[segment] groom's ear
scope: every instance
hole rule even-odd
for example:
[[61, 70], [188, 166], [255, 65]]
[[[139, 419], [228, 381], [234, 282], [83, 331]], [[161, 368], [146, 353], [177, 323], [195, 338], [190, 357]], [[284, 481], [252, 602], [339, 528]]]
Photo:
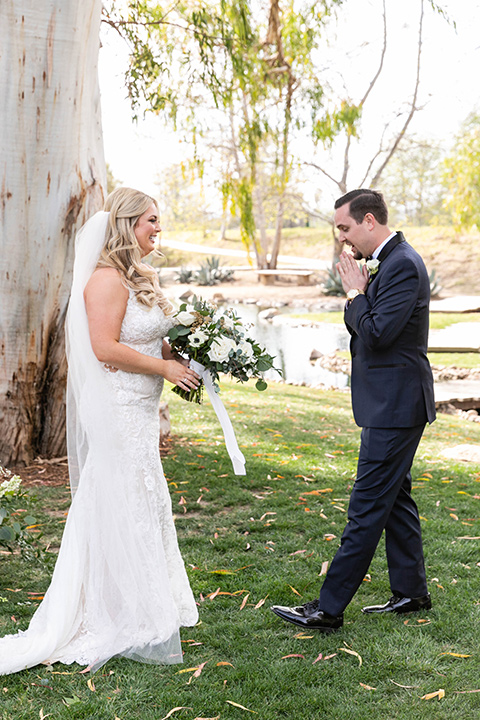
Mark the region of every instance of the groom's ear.
[[367, 228], [367, 229], [372, 230], [375, 228], [377, 222], [375, 216], [371, 213], [366, 213], [363, 220]]

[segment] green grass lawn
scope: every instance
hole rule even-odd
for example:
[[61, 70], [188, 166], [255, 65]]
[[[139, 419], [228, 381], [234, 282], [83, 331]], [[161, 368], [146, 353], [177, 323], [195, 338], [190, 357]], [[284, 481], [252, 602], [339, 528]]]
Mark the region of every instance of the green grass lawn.
[[[430, 313], [430, 329], [443, 329], [453, 324], [465, 322], [469, 323], [476, 322], [480, 322], [480, 313], [476, 312], [470, 313]], [[289, 313], [289, 317], [301, 319], [313, 323], [328, 323], [343, 324], [343, 311], [334, 311], [330, 312], [314, 312], [298, 313], [300, 312]]]
[[[111, 660], [90, 680], [75, 666], [40, 667], [0, 679], [1, 720], [75, 719], [106, 720], [161, 720], [178, 707], [170, 717], [185, 720], [208, 718], [223, 720], [257, 717], [266, 720], [288, 719], [379, 720], [473, 719], [480, 714], [480, 465], [457, 463], [441, 458], [442, 449], [462, 443], [480, 444], [480, 425], [443, 415], [425, 432], [413, 469], [415, 493], [423, 525], [428, 582], [433, 601], [432, 612], [409, 616], [377, 617], [361, 615], [361, 606], [387, 600], [390, 595], [383, 544], [378, 550], [364, 583], [345, 613], [345, 627], [331, 635], [306, 632], [282, 622], [268, 610], [271, 603], [293, 604], [314, 598], [320, 590], [322, 567], [333, 558], [345, 523], [350, 489], [355, 475], [359, 430], [352, 421], [349, 393], [272, 384], [265, 393], [226, 382], [222, 394], [247, 461], [247, 476], [234, 477], [220, 430], [210, 405], [191, 406], [167, 390], [173, 436], [164, 465], [170, 488], [180, 545], [199, 607], [200, 624], [183, 630], [184, 665], [167, 667], [149, 666], [122, 659]], [[30, 593], [42, 593], [48, 585], [49, 573], [16, 558], [2, 556], [0, 627], [1, 634], [25, 628], [37, 602]], [[69, 495], [66, 488], [42, 487], [37, 492], [45, 537], [55, 546], [61, 533]], [[442, 700], [421, 698], [441, 690], [446, 694]]]

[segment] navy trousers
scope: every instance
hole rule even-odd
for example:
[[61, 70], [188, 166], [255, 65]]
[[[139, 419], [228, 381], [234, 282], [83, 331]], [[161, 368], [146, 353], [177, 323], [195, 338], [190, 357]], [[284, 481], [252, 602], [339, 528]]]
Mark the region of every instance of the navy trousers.
[[319, 609], [334, 616], [340, 615], [351, 600], [366, 574], [382, 534], [385, 529], [387, 559], [392, 593], [408, 597], [419, 597], [427, 594], [427, 590], [420, 523], [417, 507], [411, 495], [411, 465], [424, 429], [424, 424], [411, 428], [363, 428], [358, 462], [357, 477], [351, 494], [348, 512], [348, 522], [341, 539], [341, 545], [332, 562], [320, 592]]

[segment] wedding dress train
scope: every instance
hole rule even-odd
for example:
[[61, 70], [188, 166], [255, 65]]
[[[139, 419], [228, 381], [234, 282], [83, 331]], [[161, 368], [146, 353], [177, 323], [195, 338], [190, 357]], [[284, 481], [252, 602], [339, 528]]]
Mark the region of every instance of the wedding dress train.
[[[51, 583], [27, 630], [0, 639], [0, 674], [8, 674], [42, 663], [77, 663], [97, 669], [114, 655], [152, 663], [174, 663], [183, 661], [178, 627], [195, 625], [198, 618], [197, 609], [178, 547], [169, 494], [158, 451], [159, 431], [159, 403], [163, 385], [162, 377], [120, 371], [110, 372], [99, 361], [96, 382], [84, 385], [79, 412], [86, 420], [87, 442], [81, 458], [79, 484], [68, 515], [60, 550]], [[145, 354], [161, 357], [162, 341], [172, 324], [158, 306], [148, 308], [138, 302], [130, 289], [119, 341]], [[98, 405], [97, 390], [109, 401]], [[92, 407], [97, 408], [92, 419]]]

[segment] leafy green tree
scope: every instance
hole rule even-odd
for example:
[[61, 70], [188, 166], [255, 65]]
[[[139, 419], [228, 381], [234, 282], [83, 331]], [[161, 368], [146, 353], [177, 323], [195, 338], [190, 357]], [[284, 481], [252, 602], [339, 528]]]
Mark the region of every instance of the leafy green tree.
[[446, 191], [445, 207], [451, 214], [454, 225], [458, 228], [475, 226], [480, 227], [480, 114], [473, 113], [468, 116], [455, 140], [454, 146], [445, 161], [444, 183]]
[[[342, 0], [291, 0], [256, 3], [251, 0], [222, 0], [218, 3], [181, 1], [166, 11], [162, 4], [129, 0], [128, 19], [116, 16], [113, 2], [105, 11], [107, 21], [124, 35], [132, 45], [132, 61], [127, 73], [127, 85], [136, 113], [145, 106], [159, 113], [194, 140], [199, 164], [207, 157], [219, 174], [225, 207], [229, 205], [239, 214], [243, 241], [254, 246], [259, 267], [275, 267], [280, 247], [287, 192], [294, 164], [292, 142], [296, 133], [315, 130], [317, 136], [333, 138], [347, 122], [351, 122], [356, 111], [345, 101], [340, 112], [327, 111], [325, 103], [325, 91], [315, 59], [319, 55], [329, 17]], [[263, 199], [266, 195], [265, 177], [276, 196], [275, 231], [271, 247], [266, 233], [267, 219]]]

